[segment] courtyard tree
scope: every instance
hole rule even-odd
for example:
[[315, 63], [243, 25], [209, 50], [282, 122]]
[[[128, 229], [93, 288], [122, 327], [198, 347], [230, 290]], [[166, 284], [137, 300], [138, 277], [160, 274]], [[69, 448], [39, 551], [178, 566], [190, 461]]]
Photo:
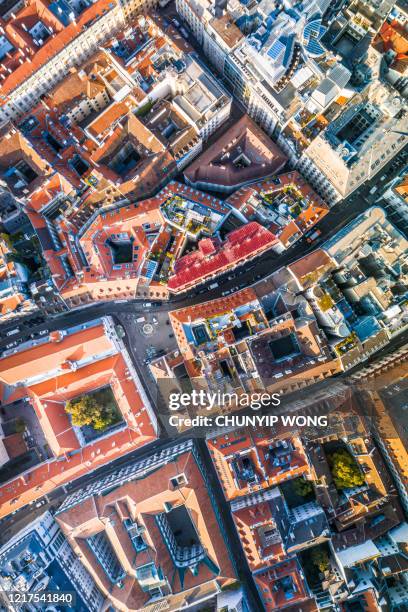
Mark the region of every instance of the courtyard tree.
[[99, 403], [95, 397], [91, 395], [84, 395], [67, 402], [65, 409], [70, 414], [73, 425], [80, 427], [87, 425], [92, 427], [97, 430], [102, 430], [117, 421], [117, 412], [114, 407], [110, 403], [105, 404]]
[[328, 457], [329, 463], [335, 484], [338, 489], [343, 489], [364, 485], [364, 477], [353, 457], [344, 449], [332, 453]]
[[320, 547], [312, 548], [310, 555], [310, 559], [314, 566], [319, 569], [320, 572], [325, 573], [329, 568], [329, 558], [328, 554], [326, 550]]
[[302, 478], [299, 478], [293, 481], [293, 488], [297, 495], [301, 496], [302, 497], [307, 497], [311, 492], [312, 494], [313, 488], [312, 483]]

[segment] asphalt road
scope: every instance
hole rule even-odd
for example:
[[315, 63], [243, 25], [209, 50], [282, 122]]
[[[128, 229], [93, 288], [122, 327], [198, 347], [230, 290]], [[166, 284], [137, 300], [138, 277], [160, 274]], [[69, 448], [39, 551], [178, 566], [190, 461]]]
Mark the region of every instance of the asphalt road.
[[[310, 245], [304, 240], [300, 240], [282, 254], [278, 255], [272, 251], [265, 252], [252, 261], [224, 274], [217, 278], [218, 287], [211, 290], [207, 289], [213, 280], [198, 286], [195, 290], [173, 297], [167, 302], [154, 305], [160, 311], [168, 311], [220, 297], [223, 292], [236, 290], [253, 284], [255, 280], [264, 278], [281, 267], [289, 264], [323, 245], [323, 243], [369, 207], [377, 203], [378, 194], [369, 194], [372, 187], [380, 183], [384, 184], [400, 173], [407, 161], [408, 146], [371, 180], [345, 200], [335, 205], [316, 227], [321, 231], [320, 238]], [[28, 339], [32, 333], [39, 333], [44, 330], [52, 330], [82, 323], [100, 316], [122, 312], [142, 312], [146, 309], [141, 299], [125, 302], [120, 300], [103, 303], [93, 304], [51, 317], [45, 317], [39, 312], [19, 319], [13, 322], [9, 321], [0, 325], [0, 350], [4, 350], [8, 344]], [[7, 332], [17, 328], [21, 329], [18, 334], [7, 336]], [[386, 180], [381, 182], [382, 176], [386, 176]]]

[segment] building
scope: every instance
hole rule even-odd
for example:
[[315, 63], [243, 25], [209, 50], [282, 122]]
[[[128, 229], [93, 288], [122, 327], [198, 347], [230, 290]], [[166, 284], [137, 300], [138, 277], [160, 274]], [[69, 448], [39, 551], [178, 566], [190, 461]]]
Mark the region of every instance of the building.
[[[386, 344], [390, 338], [402, 332], [406, 326], [405, 297], [406, 293], [405, 262], [408, 243], [403, 236], [388, 220], [383, 209], [373, 206], [323, 244], [324, 250], [317, 250], [273, 274], [272, 278], [277, 286], [284, 286], [292, 292], [302, 292], [310, 305], [319, 325], [324, 331], [337, 356], [341, 359], [342, 366], [345, 370], [362, 360]], [[395, 273], [382, 275], [384, 269], [391, 271], [396, 266]]]
[[[177, 353], [172, 352], [152, 361], [150, 368], [163, 396], [167, 396], [176, 387], [183, 388], [186, 384], [209, 393], [222, 392], [229, 399], [223, 404], [214, 404], [210, 409], [221, 413], [249, 407], [239, 398], [265, 391], [294, 391], [315, 383], [340, 371], [341, 362], [331, 351], [324, 334], [319, 328], [310, 306], [305, 298], [295, 296], [283, 289], [257, 294], [253, 289], [248, 288], [221, 298], [176, 310], [169, 314], [179, 349]], [[208, 415], [208, 406], [191, 406], [185, 408], [191, 416], [198, 414]]]
[[1, 53], [2, 67], [0, 75], [2, 94], [0, 121], [18, 120], [38, 102], [43, 94], [47, 92], [65, 76], [71, 68], [80, 64], [94, 53], [100, 45], [116, 31], [125, 26], [126, 22], [125, 14], [119, 1], [101, 0], [95, 3], [87, 1], [80, 3], [73, 0], [39, 3], [35, 0], [31, 0], [23, 5], [17, 1], [13, 3], [8, 3], [1, 15], [2, 38]]
[[[157, 433], [157, 422], [152, 408], [125, 348], [117, 336], [111, 319], [99, 319], [79, 326], [51, 333], [36, 340], [31, 340], [4, 352], [0, 360], [0, 375], [3, 407], [12, 414], [14, 405], [29, 402], [27, 408], [22, 408], [22, 415], [31, 413], [32, 435], [45, 439], [48, 456], [44, 456], [44, 451], [35, 455], [36, 461], [22, 473], [13, 471], [0, 488], [2, 503], [2, 517], [66, 483], [84, 475], [108, 462], [156, 439]], [[65, 408], [68, 401], [87, 396], [100, 399], [103, 393], [102, 405], [111, 405], [116, 417], [111, 427], [99, 430], [91, 425], [75, 426]]]
[[381, 170], [408, 142], [408, 137], [404, 133], [406, 118], [404, 109], [394, 115], [390, 115], [368, 100], [360, 103], [352, 104], [320, 134], [316, 137], [304, 151], [297, 167], [307, 179], [311, 181], [318, 191], [327, 197], [329, 202], [335, 202], [347, 197]]
[[395, 6], [393, 7], [389, 18], [382, 25], [375, 37], [372, 43], [374, 49], [380, 55], [385, 78], [405, 99], [408, 95], [408, 35], [404, 26], [406, 18], [406, 12]]
[[[320, 20], [328, 7], [328, 2], [310, 2], [302, 6], [302, 12], [293, 7], [276, 9], [268, 1], [251, 5], [235, 2], [217, 5], [206, 0], [177, 0], [176, 5], [178, 12], [188, 25], [209, 59], [228, 82], [230, 89], [244, 104], [250, 116], [270, 135], [303, 106], [302, 95], [310, 95], [320, 86], [324, 87], [325, 76], [336, 61], [320, 41], [327, 29]], [[338, 64], [335, 80], [327, 81], [338, 94], [350, 78], [350, 71]]]
[[230, 90], [243, 103], [249, 115], [269, 134], [276, 136], [278, 145], [319, 194], [331, 205], [347, 197], [380, 171], [406, 145], [404, 100], [407, 84], [405, 75], [404, 9], [394, 9], [388, 22], [383, 21], [392, 8], [392, 2], [383, 2], [378, 12], [378, 4], [358, 1], [335, 7], [324, 1], [303, 3], [301, 11], [295, 7], [274, 7], [268, 1], [247, 5], [236, 1], [220, 6], [205, 0], [177, 0], [177, 9], [211, 62], [229, 85]]
[[311, 594], [304, 578], [303, 573], [296, 559], [289, 559], [280, 564], [260, 571], [254, 574], [254, 579], [264, 605], [265, 610], [268, 612], [285, 609], [285, 610], [292, 611], [299, 609], [311, 612], [318, 610], [315, 601]]
[[[158, 73], [157, 78], [151, 78], [147, 88], [147, 96], [141, 101], [139, 109], [142, 114], [160, 100], [167, 99], [171, 102], [176, 111], [183, 115], [186, 121], [196, 129], [202, 141], [205, 141], [229, 118], [232, 100], [223, 87], [198, 60], [191, 56], [179, 52], [174, 47], [161, 49], [158, 54], [153, 56], [153, 74], [155, 69], [154, 62]], [[169, 50], [172, 61], [168, 69], [163, 72], [165, 62], [168, 61]], [[134, 78], [137, 79], [140, 66], [132, 66], [136, 68]], [[146, 70], [146, 59], [144, 59], [142, 69]], [[147, 81], [143, 78], [142, 85]]]
[[[230, 505], [233, 511], [255, 504], [261, 500], [262, 496], [258, 498], [262, 491], [276, 486], [285, 481], [308, 474], [309, 467], [300, 437], [293, 436], [278, 438], [268, 429], [256, 428], [252, 431], [238, 429], [232, 432], [210, 436], [207, 440], [207, 445], [226, 498], [229, 501], [254, 493], [251, 503], [246, 497], [243, 504], [239, 503]], [[276, 500], [272, 504], [279, 504]]]
[[169, 610], [198, 606], [213, 598], [221, 589], [235, 582], [235, 576], [226, 538], [223, 533], [223, 525], [205, 470], [192, 441], [186, 441], [130, 465], [67, 497], [57, 512], [57, 521], [71, 546], [110, 604], [119, 610], [140, 610], [153, 611], [159, 605]]
[[363, 389], [367, 382], [368, 376], [374, 377], [375, 384], [372, 389], [362, 390], [364, 401], [367, 402], [368, 410], [373, 410], [374, 435], [388, 466], [399, 494], [400, 501], [407, 513], [408, 507], [408, 475], [407, 466], [408, 454], [406, 448], [406, 435], [399, 425], [401, 414], [401, 400], [403, 396], [399, 391], [399, 385], [404, 386], [406, 375], [405, 369], [406, 349], [401, 354], [396, 356], [395, 362], [385, 363], [374, 363], [374, 368], [370, 368], [356, 377], [357, 384]]
[[145, 124], [148, 128], [171, 152], [176, 162], [178, 170], [182, 170], [202, 149], [202, 139], [195, 125], [188, 121], [183, 112], [174, 104], [165, 99], [160, 99], [143, 118]]
[[197, 249], [177, 260], [174, 265], [174, 270], [168, 281], [168, 290], [175, 293], [185, 291], [200, 283], [207, 281], [252, 259], [271, 248], [277, 241], [276, 236], [256, 222], [251, 222], [230, 232], [223, 243], [219, 238], [210, 237], [199, 240]]
[[12, 257], [16, 252], [11, 242], [7, 239], [7, 235], [3, 234], [0, 240], [0, 310], [3, 320], [22, 314], [25, 314], [35, 309], [35, 305], [31, 298], [28, 286], [28, 271], [24, 265], [16, 261]]
[[238, 190], [229, 197], [227, 202], [246, 218], [250, 221], [256, 220], [264, 225], [278, 237], [279, 242], [274, 249], [279, 253], [288, 248], [298, 240], [326, 215], [329, 209], [325, 202], [311, 188], [297, 171], [287, 173], [279, 175], [272, 179], [266, 180]]
[[230, 193], [246, 185], [276, 174], [283, 168], [287, 160], [275, 144], [256, 125], [246, 114], [221, 137], [191, 164], [184, 172], [184, 176], [187, 183], [197, 188], [219, 192]]
[[5, 184], [3, 187], [0, 187], [0, 225], [6, 232], [11, 234], [16, 232], [26, 225], [28, 220], [17, 201], [8, 189], [7, 189]]
[[168, 282], [188, 240], [211, 239], [230, 216], [231, 208], [220, 200], [171, 180], [155, 197], [131, 204], [126, 200], [121, 204], [100, 210], [95, 206], [90, 209], [87, 199], [83, 200], [84, 213], [62, 192], [63, 186], [57, 179], [56, 194], [50, 183], [48, 193], [40, 192], [37, 200], [31, 199], [31, 208], [27, 212], [40, 240], [53, 282], [68, 308], [92, 301], [136, 297], [168, 298]]
[[[78, 559], [49, 511], [35, 518], [25, 527], [13, 535], [7, 543], [0, 548], [0, 563], [1, 573], [0, 580], [2, 588], [2, 600], [9, 610], [15, 611], [21, 607], [8, 600], [7, 591], [30, 593], [61, 590], [72, 593], [76, 600], [72, 607], [81, 612], [99, 612], [103, 605], [104, 599], [93, 578]], [[31, 610], [40, 610], [44, 608], [43, 604], [33, 602], [29, 604]]]
[[383, 195], [384, 200], [382, 204], [391, 223], [392, 223], [406, 236], [408, 236], [408, 175], [400, 177], [387, 189]]
[[[89, 225], [94, 227], [98, 210], [108, 211], [153, 196], [202, 149], [203, 144], [230, 115], [231, 99], [214, 78], [196, 59], [181, 52], [152, 20], [143, 17], [136, 20], [115, 38], [104, 39], [104, 46], [87, 53], [57, 81], [50, 80], [40, 99], [30, 102], [30, 110], [4, 123], [1, 129], [0, 172], [5, 191], [15, 203], [13, 207], [5, 202], [8, 226], [13, 228], [20, 218], [32, 225], [39, 239], [44, 258], [41, 278], [28, 279], [29, 292], [37, 305], [48, 313], [53, 313], [103, 297], [96, 285], [102, 274], [100, 268], [95, 272], [82, 251], [78, 254], [77, 236], [86, 233]], [[139, 296], [166, 297], [167, 289], [159, 286], [166, 283], [174, 257], [172, 252], [169, 258], [159, 266], [152, 261], [148, 270], [139, 273], [143, 280]], [[105, 287], [102, 294], [111, 297], [120, 294], [135, 295], [137, 288], [135, 282]], [[171, 229], [160, 236], [161, 248], [173, 243], [177, 231]], [[153, 292], [150, 287], [151, 275], [158, 266], [163, 273]], [[184, 247], [184, 241], [178, 234], [173, 249], [178, 254]], [[127, 271], [119, 275], [117, 267], [112, 276], [119, 280], [127, 280]], [[152, 228], [148, 238], [154, 240], [156, 230]]]

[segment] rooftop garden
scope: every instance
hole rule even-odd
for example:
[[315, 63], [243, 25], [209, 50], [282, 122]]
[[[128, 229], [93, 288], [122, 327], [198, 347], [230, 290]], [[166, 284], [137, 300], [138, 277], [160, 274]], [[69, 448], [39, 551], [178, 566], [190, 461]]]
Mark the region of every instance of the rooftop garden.
[[350, 351], [355, 348], [358, 344], [358, 339], [355, 333], [353, 331], [350, 335], [343, 339], [335, 346], [335, 350], [338, 355], [342, 355]]
[[73, 425], [82, 428], [85, 438], [93, 438], [92, 431], [101, 433], [112, 427], [121, 423], [123, 419], [118, 407], [112, 391], [110, 387], [105, 387], [88, 394], [82, 395], [67, 402], [64, 408], [70, 416]]
[[304, 197], [300, 190], [294, 185], [290, 184], [285, 186], [277, 192], [262, 192], [261, 196], [265, 203], [269, 206], [276, 208], [279, 212], [288, 214], [294, 218], [298, 217], [304, 209], [305, 201]]

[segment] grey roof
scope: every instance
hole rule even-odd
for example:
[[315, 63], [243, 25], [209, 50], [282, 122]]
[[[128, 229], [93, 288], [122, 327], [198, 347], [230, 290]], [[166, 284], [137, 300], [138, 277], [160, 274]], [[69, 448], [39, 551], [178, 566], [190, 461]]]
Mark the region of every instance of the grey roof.
[[341, 89], [346, 86], [351, 76], [351, 72], [346, 67], [339, 63], [334, 66], [330, 70], [327, 74], [328, 77]]
[[322, 511], [312, 516], [299, 521], [293, 522], [288, 536], [286, 544], [287, 548], [291, 548], [293, 546], [298, 546], [312, 541], [322, 536], [329, 535], [329, 528], [325, 513], [322, 509]]
[[37, 234], [41, 244], [43, 251], [50, 250], [55, 250], [55, 247], [49, 231], [47, 227], [42, 227], [44, 228], [37, 228]]

